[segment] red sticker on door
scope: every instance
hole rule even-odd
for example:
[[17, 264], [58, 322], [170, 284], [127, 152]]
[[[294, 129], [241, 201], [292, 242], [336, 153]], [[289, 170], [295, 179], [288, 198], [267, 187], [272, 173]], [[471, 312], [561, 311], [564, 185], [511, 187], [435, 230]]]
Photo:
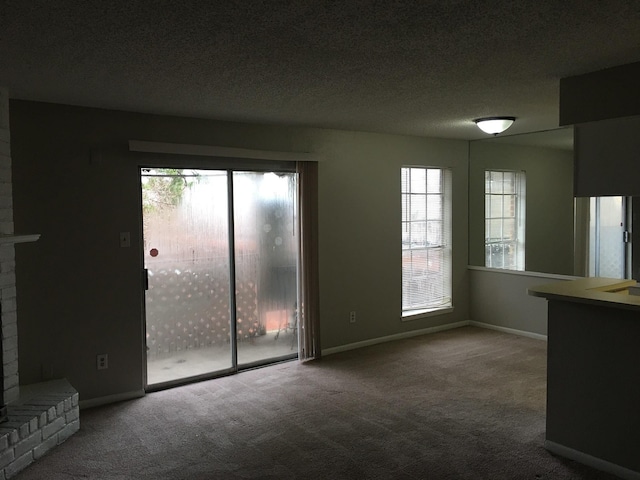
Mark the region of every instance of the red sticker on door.
[[150, 254], [152, 257], [156, 257], [157, 256], [159, 252], [158, 253], [158, 249], [154, 248], [153, 248], [150, 250]]

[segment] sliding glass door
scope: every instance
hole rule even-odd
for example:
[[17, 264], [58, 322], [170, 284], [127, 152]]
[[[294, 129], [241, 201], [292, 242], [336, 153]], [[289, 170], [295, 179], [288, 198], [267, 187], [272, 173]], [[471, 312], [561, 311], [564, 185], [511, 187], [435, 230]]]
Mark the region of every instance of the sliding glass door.
[[629, 197], [613, 196], [609, 197], [590, 197], [589, 228], [588, 276], [616, 278], [630, 278], [631, 272], [631, 238], [629, 229], [631, 214], [630, 210], [631, 204]]
[[142, 168], [141, 173], [144, 243], [144, 261], [148, 286], [145, 297], [147, 353], [147, 385], [152, 388], [236, 371], [240, 369], [297, 356], [298, 344], [297, 290], [298, 264], [296, 174], [291, 172], [270, 172], [157, 168]]

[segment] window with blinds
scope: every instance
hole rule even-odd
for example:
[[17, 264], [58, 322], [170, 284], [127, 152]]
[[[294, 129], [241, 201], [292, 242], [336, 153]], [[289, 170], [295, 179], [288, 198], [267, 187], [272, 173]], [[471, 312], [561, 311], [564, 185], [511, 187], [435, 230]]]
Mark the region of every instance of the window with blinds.
[[441, 168], [403, 167], [401, 173], [402, 223], [402, 310], [403, 316], [408, 316], [452, 306], [451, 291], [451, 221], [450, 170]]
[[525, 173], [513, 171], [485, 171], [485, 267], [515, 270], [525, 270]]

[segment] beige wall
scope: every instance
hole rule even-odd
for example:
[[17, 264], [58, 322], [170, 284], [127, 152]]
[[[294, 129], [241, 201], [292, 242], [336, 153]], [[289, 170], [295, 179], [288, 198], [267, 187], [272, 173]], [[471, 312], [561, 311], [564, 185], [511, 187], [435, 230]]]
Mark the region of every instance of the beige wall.
[[537, 338], [547, 338], [547, 302], [543, 299], [528, 295], [528, 289], [535, 286], [569, 280], [575, 278], [568, 276], [549, 274], [500, 270], [477, 267], [469, 270], [469, 298], [470, 318], [475, 322], [507, 331], [512, 331]]
[[[11, 101], [15, 220], [16, 231], [43, 234], [35, 248], [17, 250], [17, 277], [19, 296], [20, 381], [27, 384], [53, 377], [66, 377], [79, 391], [81, 400], [139, 391], [144, 387], [140, 206], [137, 158], [126, 152], [128, 139], [215, 145], [282, 151], [311, 151], [319, 155], [320, 306], [322, 345], [324, 349], [468, 319], [467, 268], [467, 202], [468, 142], [356, 132], [243, 124], [138, 114], [19, 101]], [[453, 171], [454, 312], [450, 314], [411, 322], [400, 321], [400, 167], [404, 165], [450, 166]], [[97, 371], [95, 359], [97, 353], [109, 353], [109, 369]], [[120, 231], [132, 232], [131, 248], [119, 248], [118, 237]], [[356, 324], [348, 323], [350, 310], [359, 312]], [[189, 159], [204, 167], [211, 159]]]
[[470, 209], [469, 242], [470, 246], [469, 257], [470, 265], [484, 266], [484, 171], [493, 169], [500, 170], [521, 170], [526, 172], [525, 269], [530, 272], [539, 272], [572, 275], [574, 270], [574, 242], [573, 219], [574, 210], [573, 189], [573, 152], [568, 150], [534, 147], [477, 141], [470, 143], [470, 182], [469, 187]]

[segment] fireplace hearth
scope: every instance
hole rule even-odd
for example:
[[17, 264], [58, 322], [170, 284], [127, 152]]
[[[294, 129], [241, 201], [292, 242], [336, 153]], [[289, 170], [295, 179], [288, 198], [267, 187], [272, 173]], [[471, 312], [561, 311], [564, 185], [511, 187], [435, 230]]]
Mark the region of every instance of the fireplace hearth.
[[9, 479], [53, 449], [79, 430], [80, 423], [79, 414], [79, 395], [65, 379], [50, 381], [21, 387], [20, 398], [7, 406], [7, 420], [0, 425], [0, 478]]

